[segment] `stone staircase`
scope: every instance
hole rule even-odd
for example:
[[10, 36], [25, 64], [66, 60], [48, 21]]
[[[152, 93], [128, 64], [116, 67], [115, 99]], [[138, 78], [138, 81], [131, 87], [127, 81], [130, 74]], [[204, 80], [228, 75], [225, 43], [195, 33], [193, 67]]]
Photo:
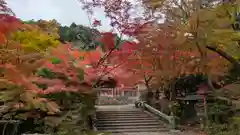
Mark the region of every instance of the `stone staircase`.
[[139, 132], [152, 132], [167, 131], [167, 127], [165, 126], [163, 122], [159, 121], [155, 118], [149, 114], [140, 109], [133, 109], [129, 110], [102, 110], [97, 112], [97, 121], [96, 126], [98, 131], [103, 132], [120, 133]]

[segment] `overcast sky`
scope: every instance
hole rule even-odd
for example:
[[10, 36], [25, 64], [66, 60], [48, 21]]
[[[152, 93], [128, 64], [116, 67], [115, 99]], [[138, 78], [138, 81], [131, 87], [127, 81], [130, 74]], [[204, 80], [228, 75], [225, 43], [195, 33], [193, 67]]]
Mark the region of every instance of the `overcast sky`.
[[[48, 20], [55, 19], [63, 25], [70, 25], [73, 21], [77, 24], [81, 24], [89, 26], [89, 20], [87, 15], [85, 11], [82, 10], [81, 5], [77, 0], [6, 0], [10, 8], [13, 10], [17, 17], [23, 20], [29, 20], [33, 19], [37, 20], [42, 19]], [[96, 9], [93, 18], [95, 18], [101, 20], [103, 26], [99, 29], [106, 31], [110, 30], [109, 24], [110, 20], [106, 18], [102, 9]]]

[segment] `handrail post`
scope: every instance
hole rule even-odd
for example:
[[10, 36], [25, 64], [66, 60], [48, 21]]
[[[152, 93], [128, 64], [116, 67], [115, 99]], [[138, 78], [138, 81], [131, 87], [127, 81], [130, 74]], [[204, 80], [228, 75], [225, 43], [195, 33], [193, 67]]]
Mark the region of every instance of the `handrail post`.
[[169, 122], [169, 125], [171, 129], [175, 129], [176, 127], [175, 117], [173, 115], [169, 116], [154, 108], [149, 105], [145, 102], [143, 101], [139, 101], [139, 107], [145, 110], [147, 110], [165, 119]]
[[169, 122], [171, 127], [169, 128], [174, 129], [176, 128], [176, 126], [175, 120], [174, 116], [169, 116]]

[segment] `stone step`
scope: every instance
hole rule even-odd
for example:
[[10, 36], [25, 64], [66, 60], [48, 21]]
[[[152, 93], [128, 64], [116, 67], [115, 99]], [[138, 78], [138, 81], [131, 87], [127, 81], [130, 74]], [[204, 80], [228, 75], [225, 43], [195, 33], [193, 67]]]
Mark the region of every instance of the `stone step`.
[[153, 132], [164, 131], [168, 131], [168, 129], [164, 123], [158, 120], [147, 113], [140, 109], [124, 110], [103, 110], [103, 108], [100, 112], [99, 110], [96, 115], [97, 119], [96, 126], [98, 131], [103, 132], [121, 133], [128, 132]]
[[146, 128], [161, 128], [164, 126], [162, 125], [127, 125], [125, 126], [108, 126], [98, 127], [96, 128], [100, 130], [109, 129], [134, 129], [137, 128], [135, 129]]
[[140, 114], [144, 112], [137, 110], [139, 111], [107, 111], [95, 112], [98, 114]]
[[103, 121], [98, 120], [97, 123], [97, 124], [100, 123], [98, 124], [109, 123], [114, 123], [112, 124], [117, 123], [145, 123], [158, 122], [158, 121], [154, 119], [149, 119], [151, 120], [147, 119], [141, 119], [143, 120], [139, 119], [141, 120], [137, 119], [133, 121], [134, 120], [112, 120], [106, 119], [108, 120], [101, 120]]
[[106, 115], [104, 116], [100, 115], [102, 116], [97, 115], [96, 118], [102, 119], [103, 118], [148, 118], [150, 117], [146, 114], [144, 115], [125, 115], [127, 116], [120, 115], [116, 116], [112, 115]]
[[100, 130], [100, 129], [97, 131], [103, 132], [118, 133], [124, 133], [139, 132], [163, 132], [170, 131], [166, 128], [134, 128], [130, 129], [108, 129]]
[[97, 118], [98, 121], [106, 121], [110, 120], [111, 121], [115, 120], [120, 121], [120, 120], [125, 121], [123, 120], [128, 121], [143, 120], [156, 120], [154, 118], [150, 117], [139, 117], [135, 118], [137, 117], [133, 118], [119, 117], [115, 117], [113, 118]]
[[159, 122], [155, 121], [156, 122], [148, 122], [150, 123], [145, 122], [131, 123], [123, 122], [125, 123], [120, 122], [122, 123], [97, 123], [97, 127], [103, 127], [107, 126], [107, 127], [111, 126], [115, 126], [119, 127], [124, 126], [141, 126], [156, 125], [163, 125]]
[[121, 115], [126, 116], [140, 115], [149, 115], [146, 113], [142, 112], [138, 112], [136, 113], [96, 113], [97, 115], [104, 116], [109, 116], [107, 115], [114, 116], [123, 116]]

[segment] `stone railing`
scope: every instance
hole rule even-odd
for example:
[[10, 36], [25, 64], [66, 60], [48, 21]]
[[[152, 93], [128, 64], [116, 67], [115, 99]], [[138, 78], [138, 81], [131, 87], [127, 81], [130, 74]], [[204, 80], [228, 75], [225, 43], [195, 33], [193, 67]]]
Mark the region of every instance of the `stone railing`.
[[176, 127], [175, 119], [174, 116], [170, 116], [165, 114], [149, 105], [145, 102], [143, 101], [137, 101], [135, 104], [135, 105], [137, 108], [141, 108], [157, 116], [162, 119], [164, 119], [164, 121], [167, 121], [171, 129], [175, 129]]

